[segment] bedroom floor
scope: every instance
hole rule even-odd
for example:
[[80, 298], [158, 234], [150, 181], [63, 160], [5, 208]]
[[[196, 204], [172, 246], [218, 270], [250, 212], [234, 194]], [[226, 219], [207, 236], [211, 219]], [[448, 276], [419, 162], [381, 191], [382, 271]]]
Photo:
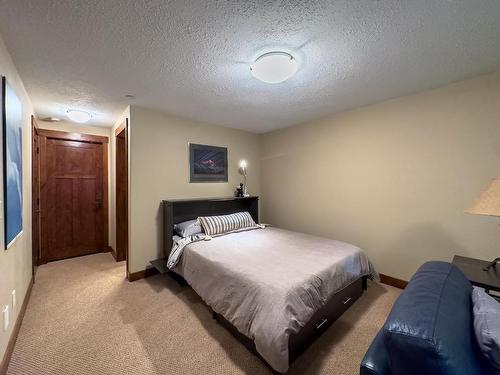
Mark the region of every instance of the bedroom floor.
[[[115, 262], [109, 252], [51, 263], [39, 267], [36, 280], [7, 374], [259, 374], [271, 373], [266, 366], [212, 319], [209, 311], [192, 289], [179, 287], [170, 277], [158, 275], [131, 283], [125, 280], [125, 264]], [[291, 366], [289, 374], [359, 374], [359, 363], [371, 341], [384, 322], [393, 303], [401, 291], [389, 286], [370, 283], [368, 291], [318, 340]]]

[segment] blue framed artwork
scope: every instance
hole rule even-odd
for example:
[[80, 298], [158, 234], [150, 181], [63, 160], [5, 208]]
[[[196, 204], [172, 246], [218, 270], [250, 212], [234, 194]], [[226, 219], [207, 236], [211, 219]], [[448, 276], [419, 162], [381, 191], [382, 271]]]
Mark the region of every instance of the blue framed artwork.
[[23, 230], [22, 207], [23, 197], [22, 186], [22, 105], [14, 90], [3, 76], [2, 81], [2, 93], [3, 151], [4, 191], [4, 197], [5, 249], [9, 248], [12, 243], [19, 237]]

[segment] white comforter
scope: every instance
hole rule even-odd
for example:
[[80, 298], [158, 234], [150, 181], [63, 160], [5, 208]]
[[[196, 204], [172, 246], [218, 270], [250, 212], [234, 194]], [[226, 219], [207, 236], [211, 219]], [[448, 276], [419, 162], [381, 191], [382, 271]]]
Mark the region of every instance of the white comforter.
[[204, 301], [216, 312], [222, 315], [242, 333], [254, 341], [258, 352], [276, 371], [284, 373], [288, 370], [288, 343], [290, 334], [296, 333], [306, 324], [313, 314], [325, 304], [333, 294], [364, 274], [378, 277], [367, 256], [358, 247], [342, 242], [275, 228], [265, 228], [220, 236], [208, 241], [202, 241], [189, 244], [184, 248], [182, 257], [174, 271], [181, 274]]

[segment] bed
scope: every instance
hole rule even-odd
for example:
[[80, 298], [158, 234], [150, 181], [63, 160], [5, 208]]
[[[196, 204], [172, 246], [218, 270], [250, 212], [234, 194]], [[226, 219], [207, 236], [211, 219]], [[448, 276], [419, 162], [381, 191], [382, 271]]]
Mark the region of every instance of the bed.
[[[256, 227], [215, 237], [210, 240], [190, 243], [184, 247], [182, 255], [173, 270], [177, 279], [187, 282], [213, 311], [214, 318], [277, 372], [285, 373], [292, 362], [320, 335], [360, 297], [367, 286], [366, 279], [378, 276], [362, 250], [347, 243], [271, 227], [261, 228]], [[258, 224], [258, 197], [246, 197], [163, 201], [165, 252], [167, 258], [173, 245], [174, 224], [201, 216], [220, 215], [243, 211], [249, 212], [254, 220]]]

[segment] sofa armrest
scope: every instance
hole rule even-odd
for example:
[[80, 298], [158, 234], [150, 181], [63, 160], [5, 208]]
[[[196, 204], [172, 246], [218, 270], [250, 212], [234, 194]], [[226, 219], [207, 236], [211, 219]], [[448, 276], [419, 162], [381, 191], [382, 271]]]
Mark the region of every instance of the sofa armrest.
[[475, 339], [473, 329], [471, 297], [472, 287], [469, 281], [461, 271], [450, 263], [433, 261], [426, 263], [420, 267], [394, 305], [383, 328], [383, 340], [390, 362], [391, 370], [396, 374], [412, 375], [431, 374], [482, 375], [481, 362], [475, 350]]
[[380, 330], [371, 344], [363, 359], [361, 363], [360, 370], [360, 375], [391, 375], [392, 373], [390, 370], [388, 354], [385, 347], [383, 336], [383, 330]]

